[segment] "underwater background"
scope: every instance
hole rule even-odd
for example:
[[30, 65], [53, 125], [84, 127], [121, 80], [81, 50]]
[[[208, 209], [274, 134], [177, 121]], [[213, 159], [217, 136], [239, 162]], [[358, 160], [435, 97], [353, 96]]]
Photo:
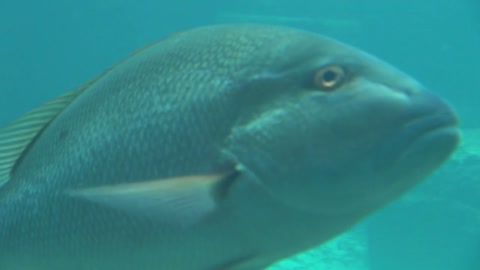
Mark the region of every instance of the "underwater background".
[[141, 0], [25, 1], [0, 0], [0, 107], [0, 126], [46, 101], [78, 86], [92, 78], [136, 49], [174, 32], [206, 24], [237, 23], [262, 23], [291, 26], [330, 36], [369, 52], [405, 71], [447, 100], [457, 111], [462, 122], [463, 140], [461, 146], [449, 162], [414, 190], [368, 218], [351, 230], [322, 246], [276, 264], [271, 270], [297, 269], [406, 270], [480, 270], [480, 0], [426, 0], [416, 1], [394, 0], [246, 0], [240, 1], [188, 0], [166, 1]]

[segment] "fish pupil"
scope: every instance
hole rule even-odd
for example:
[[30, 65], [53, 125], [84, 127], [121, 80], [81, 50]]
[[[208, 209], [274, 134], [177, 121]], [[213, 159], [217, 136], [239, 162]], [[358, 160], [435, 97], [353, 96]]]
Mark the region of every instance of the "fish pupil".
[[337, 78], [337, 73], [331, 70], [328, 70], [324, 72], [322, 77], [325, 82], [332, 82], [336, 80]]

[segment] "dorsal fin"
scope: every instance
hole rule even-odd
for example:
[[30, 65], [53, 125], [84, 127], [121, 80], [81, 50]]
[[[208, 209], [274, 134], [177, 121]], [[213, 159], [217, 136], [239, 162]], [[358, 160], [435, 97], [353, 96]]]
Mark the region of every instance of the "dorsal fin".
[[30, 143], [41, 130], [80, 94], [85, 89], [92, 83], [90, 82], [78, 89], [70, 92], [59, 97], [24, 115], [0, 130], [0, 187], [9, 181], [11, 171], [16, 162]]
[[80, 94], [99, 79], [103, 77], [110, 72], [123, 63], [158, 43], [156, 42], [134, 51], [131, 55], [106, 70], [99, 76], [89, 81], [80, 87], [49, 102], [21, 117], [0, 130], [0, 188], [9, 181], [11, 172], [19, 158], [32, 141], [45, 126], [49, 123]]

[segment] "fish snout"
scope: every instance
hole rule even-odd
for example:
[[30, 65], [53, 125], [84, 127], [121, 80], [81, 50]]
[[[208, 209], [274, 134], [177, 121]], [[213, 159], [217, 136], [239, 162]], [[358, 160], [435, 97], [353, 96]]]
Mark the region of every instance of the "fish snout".
[[[415, 91], [409, 90], [404, 90], [409, 96], [411, 103], [407, 110], [405, 119], [398, 132], [384, 144], [380, 146], [376, 156], [376, 164], [377, 168], [382, 168], [392, 167], [395, 161], [410, 152], [415, 152], [419, 158], [429, 158], [439, 160], [444, 160], [451, 154], [456, 147], [460, 139], [460, 134], [458, 128], [458, 119], [455, 113], [447, 103], [434, 94], [426, 90]], [[423, 163], [420, 159], [419, 164]]]

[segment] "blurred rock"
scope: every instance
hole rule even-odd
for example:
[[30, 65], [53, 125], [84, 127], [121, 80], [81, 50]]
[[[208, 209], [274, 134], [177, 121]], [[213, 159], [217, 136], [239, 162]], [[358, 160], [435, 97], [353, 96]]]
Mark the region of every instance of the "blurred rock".
[[341, 270], [367, 270], [366, 262], [367, 250], [365, 238], [364, 226], [358, 226], [346, 233], [341, 235], [318, 247], [284, 260], [268, 268], [267, 270], [290, 270], [294, 269], [311, 270], [326, 270], [330, 269]]

